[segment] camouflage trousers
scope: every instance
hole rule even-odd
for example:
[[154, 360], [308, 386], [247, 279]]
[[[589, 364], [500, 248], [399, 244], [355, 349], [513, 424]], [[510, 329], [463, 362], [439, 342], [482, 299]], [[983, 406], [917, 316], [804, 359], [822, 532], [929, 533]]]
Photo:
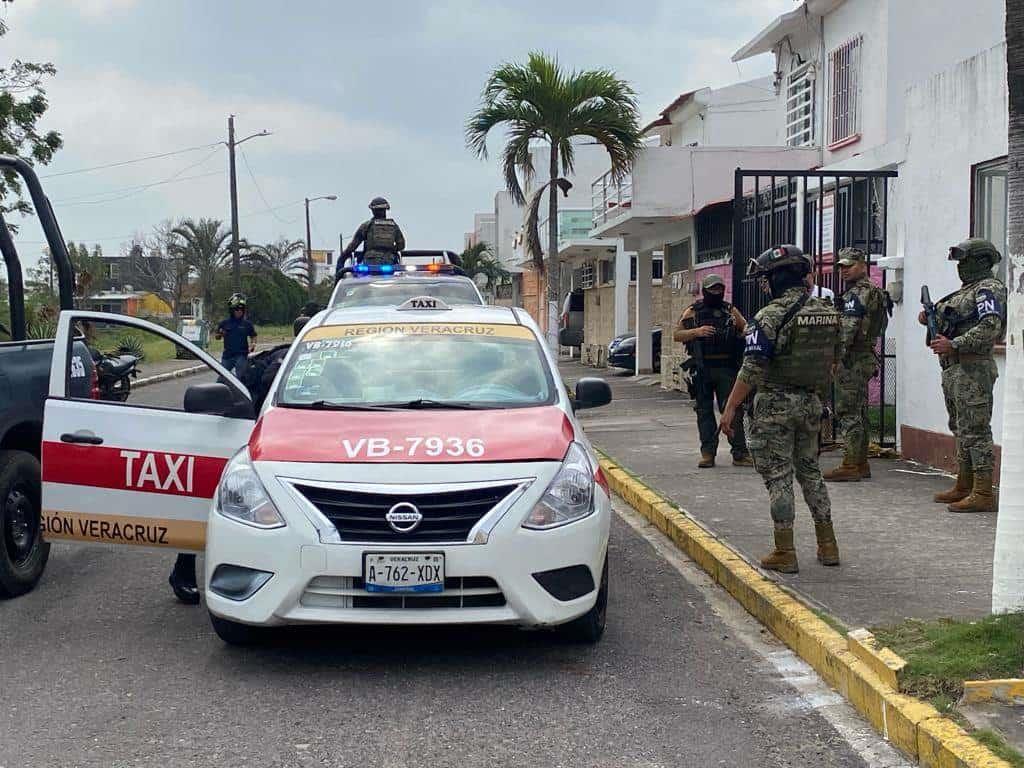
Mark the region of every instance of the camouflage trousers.
[[830, 498], [818, 463], [818, 440], [822, 408], [822, 402], [817, 394], [808, 390], [771, 388], [760, 390], [755, 397], [748, 428], [747, 441], [754, 463], [768, 490], [771, 515], [776, 528], [792, 528], [795, 517], [793, 479], [795, 475], [815, 522], [827, 522], [831, 520]]
[[868, 383], [877, 370], [877, 364], [873, 357], [853, 360], [849, 366], [841, 365], [837, 371], [835, 379], [835, 404], [839, 430], [844, 442], [844, 460], [848, 463], [860, 464], [867, 461], [867, 455], [870, 431], [867, 411]]
[[997, 368], [993, 358], [954, 364], [942, 371], [942, 387], [949, 420], [949, 429], [957, 440], [957, 462], [968, 463], [977, 471], [993, 470], [994, 454], [991, 424], [993, 404], [993, 390], [997, 376]]

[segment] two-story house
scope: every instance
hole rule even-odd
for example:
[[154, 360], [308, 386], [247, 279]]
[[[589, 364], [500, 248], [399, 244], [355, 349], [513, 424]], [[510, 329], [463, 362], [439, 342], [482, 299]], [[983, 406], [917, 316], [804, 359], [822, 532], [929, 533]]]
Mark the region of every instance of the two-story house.
[[[703, 275], [717, 270], [731, 283], [730, 269], [732, 228], [733, 170], [738, 167], [775, 168], [812, 168], [818, 161], [818, 152], [805, 147], [792, 147], [778, 141], [775, 120], [777, 101], [771, 78], [762, 78], [718, 88], [705, 88], [680, 94], [644, 131], [648, 142], [627, 179], [616, 182], [607, 171], [591, 184], [592, 237], [623, 243], [619, 251], [635, 252], [635, 289], [628, 298], [628, 310], [637, 333], [637, 372], [650, 372], [653, 360], [650, 328], [671, 329], [683, 308], [691, 302]], [[595, 259], [596, 285], [586, 307], [599, 305], [605, 312], [608, 301], [601, 289], [619, 276], [619, 271], [606, 263], [608, 258]], [[668, 384], [678, 359], [678, 347], [663, 334], [662, 364], [663, 380]], [[599, 348], [610, 340], [600, 331], [584, 339], [593, 362], [599, 363]], [[621, 311], [621, 297], [615, 294], [615, 311]]]
[[[822, 227], [824, 243], [815, 243], [814, 227], [798, 227], [796, 243], [818, 254], [820, 270], [831, 272], [832, 251], [849, 241], [868, 248], [885, 268], [885, 278], [897, 305], [887, 333], [886, 351], [895, 357], [896, 387], [887, 386], [884, 408], [894, 408], [898, 439], [903, 455], [942, 466], [953, 454], [952, 437], [948, 434], [936, 360], [926, 347], [917, 321], [919, 288], [927, 282], [936, 298], [958, 286], [955, 270], [944, 260], [949, 246], [972, 234], [988, 237], [1005, 250], [1006, 230], [1006, 105], [1003, 0], [807, 0], [776, 19], [732, 56], [735, 62], [766, 54], [774, 57], [775, 140], [788, 146], [812, 148], [820, 155], [816, 164], [824, 174], [836, 174], [833, 182], [822, 179], [808, 197], [824, 201], [816, 210], [829, 214]], [[878, 222], [880, 231], [840, 233], [841, 212], [826, 207], [845, 196], [851, 209], [863, 198], [863, 215]], [[897, 174], [860, 193], [866, 182], [841, 175], [885, 170]], [[997, 385], [994, 433], [1000, 435], [1002, 398]], [[832, 275], [824, 274], [825, 283], [836, 284]]]

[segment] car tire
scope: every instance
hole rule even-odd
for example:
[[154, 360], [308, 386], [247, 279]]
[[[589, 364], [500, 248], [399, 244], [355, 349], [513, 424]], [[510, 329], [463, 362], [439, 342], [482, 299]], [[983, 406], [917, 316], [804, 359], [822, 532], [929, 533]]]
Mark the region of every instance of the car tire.
[[571, 642], [587, 644], [595, 644], [601, 639], [606, 627], [608, 596], [608, 559], [607, 554], [602, 572], [601, 580], [596, 601], [593, 607], [582, 616], [560, 627], [559, 630], [563, 637]]
[[33, 589], [41, 577], [49, 556], [50, 544], [43, 541], [41, 518], [41, 482], [39, 461], [27, 452], [15, 450], [1, 450], [0, 455], [0, 597], [16, 597]]
[[222, 641], [230, 645], [243, 646], [258, 644], [266, 638], [266, 628], [254, 626], [228, 620], [210, 613], [210, 620], [215, 632]]

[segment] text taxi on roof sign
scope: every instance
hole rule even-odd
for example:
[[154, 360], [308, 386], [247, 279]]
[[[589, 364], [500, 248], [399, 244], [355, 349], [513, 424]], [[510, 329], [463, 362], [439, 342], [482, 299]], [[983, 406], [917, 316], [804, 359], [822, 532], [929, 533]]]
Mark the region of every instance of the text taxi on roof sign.
[[[243, 386], [208, 355], [170, 331], [138, 319], [74, 311], [62, 312], [44, 422], [43, 500], [45, 536], [51, 540], [206, 551], [205, 597], [215, 629], [229, 643], [249, 642], [270, 626], [295, 623], [499, 623], [534, 627], [555, 626], [584, 640], [597, 641], [606, 617], [610, 499], [606, 482], [573, 410], [607, 404], [611, 391], [601, 379], [582, 379], [570, 401], [535, 322], [521, 309], [452, 305], [425, 295], [396, 306], [328, 310], [315, 316], [292, 345], [258, 417]], [[148, 401], [107, 402], [81, 399], [68, 389], [69, 347], [77, 322], [102, 320], [173, 343], [203, 364], [207, 373], [176, 380], [177, 395], [139, 388]]]

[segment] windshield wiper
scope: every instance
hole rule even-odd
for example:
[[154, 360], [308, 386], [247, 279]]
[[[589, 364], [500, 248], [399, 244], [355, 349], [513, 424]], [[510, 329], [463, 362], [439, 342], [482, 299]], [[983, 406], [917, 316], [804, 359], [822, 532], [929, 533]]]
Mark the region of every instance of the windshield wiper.
[[461, 410], [490, 409], [489, 406], [479, 404], [467, 401], [444, 401], [431, 399], [420, 398], [400, 403], [388, 403], [389, 408], [406, 409], [450, 409]]
[[387, 411], [394, 409], [390, 406], [371, 405], [355, 403], [345, 403], [333, 402], [325, 400], [318, 400], [310, 403], [277, 403], [280, 407], [317, 410], [341, 410], [364, 411]]

